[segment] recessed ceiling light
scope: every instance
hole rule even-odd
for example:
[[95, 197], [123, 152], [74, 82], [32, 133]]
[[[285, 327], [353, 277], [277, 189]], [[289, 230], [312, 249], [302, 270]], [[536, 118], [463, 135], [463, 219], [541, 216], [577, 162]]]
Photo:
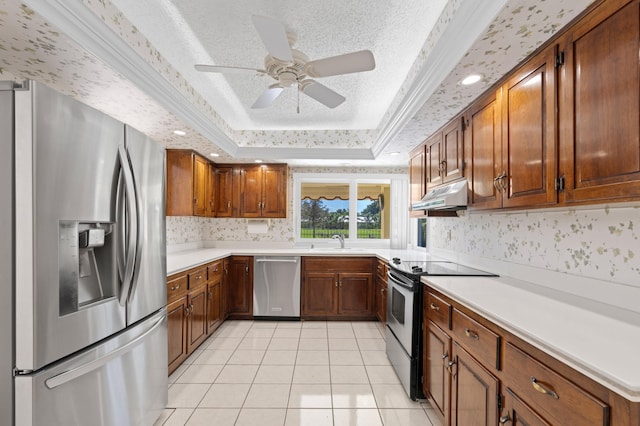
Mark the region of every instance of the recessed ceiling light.
[[392, 156], [396, 156], [400, 154], [400, 152], [396, 151], [392, 152], [391, 152], [387, 155]]
[[186, 132], [181, 130], [175, 130], [173, 133], [179, 136], [185, 136], [186, 134]]
[[217, 153], [211, 153], [210, 156], [214, 157], [218, 157], [221, 155]]
[[482, 80], [483, 76], [480, 74], [472, 74], [464, 78], [461, 82], [461, 84], [466, 85], [471, 85], [476, 83]]
[[261, 163], [264, 161], [262, 160], [257, 159], [253, 161], [255, 161], [255, 163]]

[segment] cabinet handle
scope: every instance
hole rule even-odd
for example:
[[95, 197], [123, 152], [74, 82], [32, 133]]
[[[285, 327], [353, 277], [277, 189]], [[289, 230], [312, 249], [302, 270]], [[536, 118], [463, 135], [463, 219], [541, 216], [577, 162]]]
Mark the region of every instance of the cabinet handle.
[[439, 306], [434, 304], [435, 303], [430, 303], [430, 309], [437, 311], [441, 310]]
[[499, 422], [501, 424], [505, 424], [512, 421], [511, 420], [510, 416], [508, 413], [505, 415], [500, 417]]
[[198, 200], [196, 196], [194, 199], [194, 204], [197, 204]]
[[175, 285], [177, 286], [172, 286], [171, 289], [171, 291], [175, 291], [179, 289], [180, 287], [180, 285]]
[[507, 176], [506, 172], [503, 171], [500, 181], [501, 186], [504, 192], [506, 192], [508, 188], [508, 185], [506, 184]]
[[479, 340], [479, 335], [475, 332], [469, 329], [470, 328], [465, 328], [465, 335], [475, 340]]
[[188, 317], [190, 315], [190, 311], [189, 306], [187, 306], [184, 308], [185, 316], [186, 317]]
[[530, 379], [535, 390], [541, 393], [548, 395], [557, 400], [559, 397], [557, 393], [553, 391], [549, 390], [545, 388], [537, 382], [537, 379], [533, 376], [531, 376]]
[[336, 287], [338, 287], [338, 281], [336, 281], [335, 284]]
[[249, 266], [247, 265], [245, 265], [245, 273], [247, 273], [248, 275], [249, 271]]
[[380, 290], [381, 294], [384, 294], [384, 288], [383, 288]]
[[448, 352], [445, 352], [442, 356], [442, 358], [443, 360], [448, 358], [449, 355]]
[[450, 361], [449, 363], [448, 361], [447, 368], [448, 372], [454, 377], [456, 376], [456, 373], [453, 372], [453, 367], [456, 363], [456, 361]]
[[341, 280], [339, 282], [339, 286], [342, 287], [342, 283], [343, 284]]

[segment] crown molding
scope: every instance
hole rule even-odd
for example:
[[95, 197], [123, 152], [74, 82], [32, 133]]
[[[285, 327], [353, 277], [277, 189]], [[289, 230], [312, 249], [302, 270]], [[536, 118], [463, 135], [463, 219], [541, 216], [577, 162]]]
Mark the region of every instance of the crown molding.
[[50, 23], [60, 30], [76, 43], [119, 73], [166, 109], [210, 141], [232, 156], [237, 152], [238, 145], [218, 127], [212, 124], [211, 117], [197, 108], [177, 89], [153, 67], [139, 56], [136, 52], [97, 16], [80, 1], [68, 0], [25, 0], [26, 4]]
[[478, 38], [506, 4], [509, 0], [464, 0], [439, 38], [420, 71], [407, 91], [399, 106], [393, 113], [388, 121], [384, 123], [372, 147], [372, 151], [375, 156], [379, 156], [387, 145], [400, 133], [407, 123], [424, 105], [464, 56]]

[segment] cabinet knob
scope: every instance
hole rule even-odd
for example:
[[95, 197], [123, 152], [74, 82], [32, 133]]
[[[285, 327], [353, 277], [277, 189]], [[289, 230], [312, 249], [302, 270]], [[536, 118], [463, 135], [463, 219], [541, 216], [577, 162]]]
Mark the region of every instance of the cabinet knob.
[[456, 376], [456, 373], [454, 373], [453, 368], [453, 366], [457, 363], [455, 362], [457, 361], [453, 360], [449, 362], [448, 361], [447, 368], [448, 372], [454, 377]]
[[180, 287], [180, 285], [175, 285], [177, 286], [172, 286], [171, 289], [171, 291], [175, 291], [179, 289]]
[[434, 304], [435, 303], [430, 303], [429, 307], [430, 307], [431, 310], [439, 311], [440, 309], [440, 307], [439, 306]]
[[475, 332], [469, 329], [470, 328], [465, 328], [465, 335], [475, 340], [479, 340], [479, 335]]

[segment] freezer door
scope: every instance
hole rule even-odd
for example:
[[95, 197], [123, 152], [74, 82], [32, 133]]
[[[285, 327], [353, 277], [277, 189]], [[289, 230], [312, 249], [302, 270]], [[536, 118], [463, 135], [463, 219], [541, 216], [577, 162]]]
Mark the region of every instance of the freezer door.
[[127, 323], [132, 324], [154, 312], [166, 305], [166, 256], [165, 225], [165, 151], [163, 147], [143, 134], [126, 125], [125, 141], [126, 149], [132, 170], [135, 184], [135, 191], [138, 207], [138, 237], [134, 273], [131, 288], [128, 299]]
[[157, 314], [99, 345], [32, 375], [17, 376], [15, 380], [16, 426], [85, 425], [107, 426], [152, 425], [165, 407], [168, 399], [166, 317], [166, 311], [162, 310]]
[[100, 112], [60, 94], [47, 87], [32, 82], [29, 90], [15, 90], [15, 231], [16, 293], [15, 297], [16, 339], [16, 367], [21, 370], [35, 370], [86, 347], [123, 329], [126, 323], [126, 309], [118, 302], [119, 284], [116, 269], [115, 197], [120, 166], [117, 158], [118, 146], [124, 144], [124, 125]]

